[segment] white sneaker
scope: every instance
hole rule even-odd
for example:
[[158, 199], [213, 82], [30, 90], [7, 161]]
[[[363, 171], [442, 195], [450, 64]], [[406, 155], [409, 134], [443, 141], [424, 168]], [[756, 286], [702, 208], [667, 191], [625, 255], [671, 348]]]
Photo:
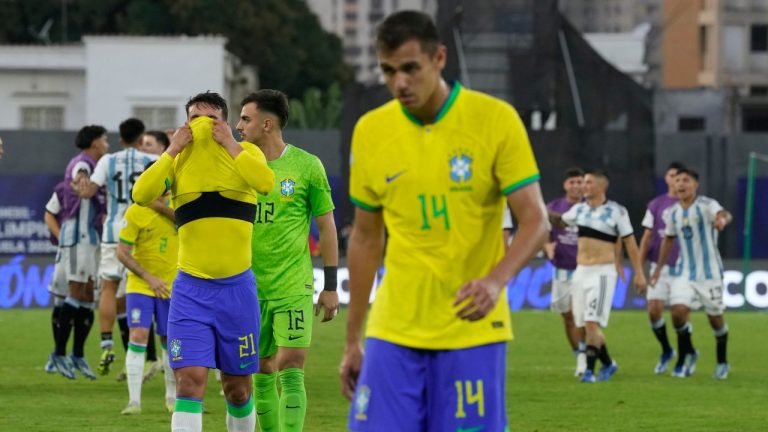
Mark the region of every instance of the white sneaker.
[[585, 352], [579, 352], [576, 357], [577, 361], [576, 369], [575, 370], [575, 376], [578, 377], [582, 376], [585, 371], [587, 367], [587, 357]]

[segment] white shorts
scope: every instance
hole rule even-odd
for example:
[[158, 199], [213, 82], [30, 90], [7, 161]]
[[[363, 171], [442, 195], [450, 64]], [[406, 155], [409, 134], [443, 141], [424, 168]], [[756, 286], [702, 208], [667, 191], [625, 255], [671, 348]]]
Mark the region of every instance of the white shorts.
[[69, 294], [69, 286], [64, 266], [61, 261], [61, 248], [58, 249], [56, 256], [54, 266], [54, 271], [50, 283], [47, 290], [52, 294], [59, 297], [67, 297]]
[[562, 313], [570, 312], [572, 308], [572, 279], [574, 270], [558, 269], [560, 268], [553, 267], [553, 273], [550, 310], [553, 312]]
[[[659, 278], [655, 286], [649, 285], [647, 290], [646, 297], [648, 301], [653, 300], [659, 300], [669, 304], [670, 298], [670, 291], [674, 279], [678, 277], [670, 274], [671, 268], [667, 265], [663, 265]], [[657, 264], [651, 261], [650, 270], [650, 274], [654, 274]]]
[[125, 268], [122, 263], [118, 260], [116, 250], [117, 252], [117, 243], [101, 243], [101, 261], [99, 267], [99, 276], [103, 279], [117, 281], [125, 278]]
[[586, 321], [597, 322], [602, 327], [607, 327], [617, 280], [617, 272], [614, 264], [604, 264], [586, 266], [578, 265], [573, 275], [572, 285], [573, 289], [573, 311], [574, 321], [577, 327], [583, 327]]
[[63, 268], [67, 282], [68, 281], [83, 283], [87, 283], [89, 279], [93, 279], [95, 283], [98, 276], [98, 268], [100, 253], [98, 244], [79, 243], [75, 245], [67, 247], [60, 247], [60, 264]]
[[722, 315], [725, 310], [725, 306], [723, 300], [723, 283], [721, 279], [707, 280], [698, 280], [692, 281], [682, 277], [674, 278], [671, 290], [670, 303], [673, 305], [681, 304], [686, 306], [690, 309], [695, 309], [702, 305], [708, 315], [715, 316]]
[[123, 277], [120, 281], [118, 285], [118, 288], [116, 292], [116, 298], [124, 298], [126, 295], [127, 277]]

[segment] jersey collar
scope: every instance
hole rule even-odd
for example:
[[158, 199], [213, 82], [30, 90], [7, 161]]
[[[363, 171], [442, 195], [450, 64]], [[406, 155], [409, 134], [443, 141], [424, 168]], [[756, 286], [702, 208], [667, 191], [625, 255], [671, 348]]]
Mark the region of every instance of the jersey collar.
[[[432, 123], [436, 123], [442, 119], [447, 113], [454, 103], [462, 87], [459, 81], [452, 81], [449, 85], [451, 86], [451, 90], [447, 98], [439, 110]], [[419, 126], [424, 126], [423, 122], [408, 111], [405, 107], [401, 105], [401, 109], [405, 116], [412, 122]]]

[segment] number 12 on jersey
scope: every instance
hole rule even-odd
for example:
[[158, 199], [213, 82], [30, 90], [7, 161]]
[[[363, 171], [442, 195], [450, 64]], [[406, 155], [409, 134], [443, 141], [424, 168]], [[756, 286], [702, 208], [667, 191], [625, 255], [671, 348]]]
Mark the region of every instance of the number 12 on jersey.
[[437, 195], [431, 195], [419, 194], [418, 196], [421, 206], [422, 223], [421, 230], [428, 230], [432, 228], [430, 224], [430, 219], [437, 219], [442, 218], [445, 230], [450, 230], [450, 225], [446, 199], [445, 195], [435, 196]]

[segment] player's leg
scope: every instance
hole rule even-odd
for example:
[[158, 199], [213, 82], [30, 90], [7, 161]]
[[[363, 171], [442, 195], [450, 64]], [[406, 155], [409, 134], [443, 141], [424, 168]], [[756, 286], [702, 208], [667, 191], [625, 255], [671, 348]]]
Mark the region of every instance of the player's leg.
[[501, 342], [463, 349], [435, 351], [428, 355], [429, 361], [426, 370], [428, 376], [426, 393], [427, 397], [426, 431], [432, 432], [449, 431], [508, 431], [505, 399], [506, 367], [506, 343]]
[[[669, 267], [664, 265], [661, 277], [654, 286], [649, 286], [647, 292], [647, 307], [651, 329], [659, 343], [662, 351], [658, 362], [654, 370], [658, 375], [666, 371], [668, 364], [674, 356], [674, 351], [669, 342], [666, 327], [666, 323], [663, 317], [665, 302], [669, 302], [670, 280], [668, 275]], [[652, 274], [654, 270], [655, 266], [652, 262], [651, 269]]]
[[586, 353], [586, 342], [585, 317], [587, 306], [587, 294], [590, 290], [587, 281], [587, 269], [583, 266], [579, 266], [573, 273], [571, 285], [571, 308], [574, 324], [578, 331], [581, 339], [584, 341], [584, 370], [581, 372], [582, 378], [585, 373], [592, 376], [594, 369], [594, 360], [592, 369], [589, 368], [589, 359]]
[[577, 360], [575, 375], [580, 376], [586, 368], [586, 356], [585, 352], [586, 346], [581, 332], [574, 322], [572, 310], [572, 283], [571, 281], [572, 271], [560, 269], [554, 269], [555, 274], [552, 283], [552, 296], [550, 310], [561, 314], [563, 322], [566, 338]]
[[53, 360], [54, 365], [60, 374], [70, 379], [75, 379], [74, 371], [71, 362], [66, 356], [66, 351], [70, 335], [74, 324], [74, 320], [80, 305], [76, 297], [82, 289], [83, 283], [72, 280], [68, 281], [69, 293], [65, 299], [62, 308], [59, 320], [59, 328]]
[[73, 344], [73, 349], [71, 359], [74, 366], [78, 370], [88, 379], [95, 380], [96, 376], [85, 359], [84, 349], [86, 342], [94, 321], [94, 284], [96, 272], [94, 266], [93, 277], [83, 286], [79, 297], [78, 298], [80, 305], [77, 311], [74, 321]]
[[367, 338], [365, 345], [365, 355], [350, 410], [348, 426], [351, 432], [379, 431], [420, 432], [427, 430], [426, 405], [425, 393], [427, 389], [428, 360], [429, 352], [405, 347], [375, 338]]
[[255, 278], [251, 270], [247, 269], [243, 273], [217, 281], [217, 286], [212, 288], [215, 292], [215, 320], [214, 329], [216, 341], [216, 367], [221, 370], [222, 384], [227, 406], [226, 422], [228, 431], [254, 431], [256, 423], [256, 418], [252, 393], [252, 374], [258, 372], [259, 363], [258, 352], [260, 317]]
[[593, 374], [596, 361], [598, 358], [602, 364], [598, 380], [602, 381], [607, 380], [617, 371], [618, 367], [616, 363], [609, 355], [605, 337], [602, 329], [607, 327], [617, 278], [617, 274], [613, 265], [601, 265], [592, 267], [590, 282], [592, 288], [589, 292], [586, 299], [587, 305], [585, 316], [585, 323], [588, 365], [588, 370], [591, 362]]
[[60, 247], [57, 253], [54, 268], [54, 273], [48, 288], [53, 297], [53, 306], [51, 316], [51, 321], [54, 349], [49, 356], [45, 366], [45, 371], [49, 373], [55, 373], [56, 369], [53, 363], [53, 358], [55, 355], [55, 347], [58, 337], [61, 319], [61, 314], [66, 296], [69, 294], [69, 290], [63, 263], [61, 257]]
[[727, 358], [728, 326], [724, 319], [725, 306], [723, 302], [723, 288], [722, 281], [718, 281], [702, 284], [697, 290], [698, 298], [701, 302], [707, 314], [710, 325], [713, 330], [716, 341], [716, 358], [717, 364], [713, 376], [716, 379], [727, 379], [730, 367]]
[[670, 294], [671, 314], [677, 335], [678, 343], [678, 358], [672, 376], [684, 378], [689, 375], [688, 365], [695, 365], [698, 354], [693, 345], [692, 338], [693, 327], [689, 320], [690, 310], [690, 306], [695, 296], [695, 292], [690, 281], [683, 278], [675, 278], [672, 283]]
[[126, 296], [127, 306], [130, 316], [129, 324], [130, 328], [130, 339], [125, 360], [129, 398], [128, 404], [121, 414], [139, 414], [141, 410], [142, 373], [144, 368], [146, 350], [149, 334], [149, 328], [152, 322], [154, 310], [154, 298], [143, 294], [130, 293]]
[[168, 319], [170, 304], [170, 299], [154, 298], [154, 306], [155, 322], [157, 333], [160, 337], [161, 349], [161, 354], [160, 361], [162, 365], [164, 373], [165, 393], [165, 406], [168, 411], [172, 413], [174, 409], [176, 396], [176, 383], [173, 371], [170, 366], [167, 349]]
[[116, 293], [119, 281], [101, 278], [101, 284], [99, 306], [99, 324], [101, 341], [100, 346], [102, 350], [98, 370], [101, 375], [106, 375], [109, 373], [111, 364], [114, 360], [113, 339], [113, 329], [116, 312]]
[[274, 359], [278, 349], [276, 343], [274, 330], [274, 317], [272, 305], [273, 300], [261, 300], [259, 304], [261, 313], [261, 325], [259, 335], [259, 371], [253, 375], [254, 400], [259, 430], [263, 432], [280, 432], [279, 413], [279, 395], [277, 389], [277, 366]]
[[155, 326], [151, 323], [147, 344], [146, 360], [148, 367], [143, 376], [143, 382], [146, 383], [152, 379], [159, 372], [163, 369], [162, 362], [158, 361], [156, 342]]

